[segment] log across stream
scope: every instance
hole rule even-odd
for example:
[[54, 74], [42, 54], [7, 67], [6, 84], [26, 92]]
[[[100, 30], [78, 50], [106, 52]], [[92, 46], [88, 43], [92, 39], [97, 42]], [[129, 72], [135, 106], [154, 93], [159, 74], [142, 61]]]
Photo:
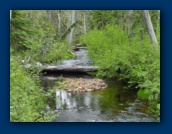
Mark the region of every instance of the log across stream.
[[[81, 73], [77, 73], [76, 71], [72, 71], [68, 72], [63, 71], [61, 72], [50, 72], [40, 77], [43, 86], [45, 90], [51, 90], [53, 87], [57, 92], [48, 100], [47, 104], [47, 108], [52, 111], [56, 111], [55, 112], [60, 115], [52, 122], [154, 122], [157, 121], [146, 113], [148, 105], [144, 100], [140, 100], [137, 96], [137, 91], [134, 89], [126, 90], [123, 84], [119, 81], [113, 79], [109, 80], [98, 80], [87, 74]], [[67, 68], [79, 66], [92, 66], [92, 62], [88, 58], [88, 51], [84, 49], [75, 52], [77, 56], [77, 59], [66, 60], [62, 62], [60, 66]], [[56, 83], [62, 78], [63, 75], [63, 80], [67, 80], [69, 84], [66, 88], [66, 90], [60, 90]], [[81, 87], [86, 90], [83, 92], [71, 92], [77, 88], [78, 90], [77, 84], [81, 89]], [[101, 87], [100, 89], [96, 90], [96, 86], [101, 83], [104, 88]], [[87, 90], [88, 87], [93, 89], [95, 90]], [[74, 87], [72, 91], [72, 88], [70, 86]]]
[[[95, 72], [97, 71], [99, 67], [98, 66], [94, 66], [92, 65], [92, 61], [88, 59], [88, 52], [89, 51], [85, 50], [85, 47], [76, 47], [74, 48], [72, 49], [76, 50], [76, 48], [77, 48], [77, 51], [75, 51], [75, 52], [76, 58], [71, 59], [67, 60], [64, 60], [61, 64], [55, 65], [43, 65], [39, 62], [36, 63], [37, 68], [42, 68], [40, 69], [44, 72], [74, 72], [79, 73], [77, 72], [81, 73], [80, 72], [82, 73]], [[33, 65], [30, 64], [25, 64], [24, 67], [28, 69]], [[24, 60], [21, 62], [25, 62]]]

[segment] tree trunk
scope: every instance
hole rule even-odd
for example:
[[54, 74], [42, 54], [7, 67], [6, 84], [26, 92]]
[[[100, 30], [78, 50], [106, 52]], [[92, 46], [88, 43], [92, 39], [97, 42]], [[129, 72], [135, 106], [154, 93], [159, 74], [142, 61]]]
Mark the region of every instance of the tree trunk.
[[124, 30], [125, 34], [130, 34], [130, 29], [132, 25], [131, 18], [132, 20], [131, 14], [132, 16], [133, 10], [126, 10], [125, 14], [123, 19], [125, 23], [124, 24]]
[[58, 38], [60, 37], [61, 31], [60, 33], [61, 29], [61, 23], [60, 10], [58, 13]]
[[[69, 43], [72, 43], [73, 36], [74, 26], [71, 30], [70, 34]], [[72, 13], [72, 26], [75, 22], [75, 10], [73, 10]]]
[[[70, 13], [71, 12], [68, 12], [68, 16], [67, 29], [70, 27], [71, 21], [72, 20], [71, 17], [72, 17]], [[67, 35], [68, 43], [70, 40], [70, 34]]]
[[31, 19], [33, 15], [32, 10], [29, 10], [29, 16]]
[[12, 10], [10, 10], [10, 21], [12, 17]]
[[86, 24], [85, 13], [84, 14], [84, 32], [85, 34], [87, 29], [86, 28]]
[[53, 23], [52, 18], [51, 10], [47, 10], [49, 19], [49, 22]]
[[119, 21], [118, 19], [119, 23], [119, 26], [122, 27], [123, 25], [123, 15], [122, 10], [116, 10], [118, 11], [118, 15]]
[[134, 12], [133, 10], [128, 10], [128, 17], [127, 15], [128, 19], [128, 25], [127, 23], [128, 27], [128, 32], [130, 39], [132, 38], [133, 34], [133, 29], [132, 29], [134, 21], [134, 14], [133, 16]]
[[153, 43], [158, 44], [157, 40], [153, 27], [152, 22], [150, 17], [149, 12], [148, 10], [143, 10], [143, 12], [145, 19], [148, 30], [148, 32]]
[[156, 10], [158, 11], [158, 20], [160, 20], [160, 10]]

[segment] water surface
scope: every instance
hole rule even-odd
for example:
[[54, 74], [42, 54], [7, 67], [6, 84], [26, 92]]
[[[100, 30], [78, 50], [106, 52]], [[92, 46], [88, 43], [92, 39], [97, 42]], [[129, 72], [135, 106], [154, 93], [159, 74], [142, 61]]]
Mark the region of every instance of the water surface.
[[[112, 80], [108, 80], [107, 83], [108, 83], [108, 87], [106, 90], [102, 90], [90, 92], [78, 93], [67, 92], [64, 90], [60, 90], [56, 88], [56, 94], [52, 97], [51, 98], [47, 104], [51, 109], [51, 110], [55, 110], [57, 114], [61, 115], [53, 121], [58, 122], [151, 122], [155, 121], [155, 119], [146, 113], [148, 105], [145, 101], [141, 100], [137, 97], [136, 91], [135, 89], [131, 90], [125, 89], [122, 83], [118, 81]], [[54, 85], [56, 80], [57, 81], [59, 77], [58, 75], [49, 75], [41, 77], [43, 87], [47, 90], [52, 88], [56, 85]], [[91, 79], [91, 77], [87, 75], [80, 75], [74, 76], [68, 75], [64, 75], [64, 77], [75, 77], [80, 78]]]
[[[50, 73], [41, 77], [42, 82], [42, 86], [43, 86], [45, 90], [51, 90], [53, 87], [57, 92], [49, 99], [47, 103], [47, 107], [51, 110], [55, 110], [60, 116], [53, 121], [58, 122], [151, 122], [156, 120], [150, 116], [146, 113], [148, 105], [144, 100], [140, 100], [137, 96], [137, 92], [135, 89], [131, 89], [127, 90], [121, 82], [114, 80], [108, 80], [106, 81], [108, 85], [107, 89], [98, 91], [79, 93], [75, 93], [67, 92], [63, 90], [59, 90], [56, 86], [55, 81], [58, 81], [61, 75], [61, 74]], [[88, 57], [88, 51], [84, 49], [80, 49], [80, 50], [75, 52], [77, 58], [73, 59], [65, 60], [58, 66], [65, 67], [84, 66], [88, 66], [93, 64]], [[63, 73], [63, 77], [70, 78], [75, 78], [94, 79], [91, 76], [77, 73], [65, 72], [67, 73]]]

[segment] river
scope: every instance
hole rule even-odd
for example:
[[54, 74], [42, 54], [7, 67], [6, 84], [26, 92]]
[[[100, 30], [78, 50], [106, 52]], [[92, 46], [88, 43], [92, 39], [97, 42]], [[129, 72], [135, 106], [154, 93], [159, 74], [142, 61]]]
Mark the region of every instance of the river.
[[[91, 76], [86, 74], [74, 73], [66, 72], [68, 73], [53, 73], [51, 72], [41, 76], [42, 85], [44, 88], [44, 90], [51, 90], [54, 88], [56, 92], [49, 100], [47, 103], [48, 110], [53, 110], [60, 116], [51, 122], [153, 122], [157, 121], [154, 118], [147, 114], [148, 103], [144, 100], [139, 99], [137, 96], [137, 89], [126, 89], [123, 83], [115, 79], [105, 80], [108, 86], [107, 89], [103, 90], [88, 92], [76, 93], [72, 92], [68, 92], [64, 90], [59, 90], [56, 86], [56, 80], [57, 82], [62, 75], [65, 78], [76, 78], [91, 79], [95, 79]], [[84, 49], [79, 50], [74, 53], [78, 56], [74, 59], [66, 60], [61, 63], [61, 67], [82, 66], [86, 66], [94, 64], [89, 60], [88, 55], [88, 51]]]

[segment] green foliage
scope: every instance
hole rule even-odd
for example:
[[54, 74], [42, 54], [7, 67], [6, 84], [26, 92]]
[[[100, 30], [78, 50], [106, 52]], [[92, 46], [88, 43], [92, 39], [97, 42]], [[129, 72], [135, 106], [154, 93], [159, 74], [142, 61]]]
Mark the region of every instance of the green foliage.
[[149, 94], [145, 91], [146, 90], [140, 89], [137, 93], [138, 96], [144, 99], [145, 99], [149, 98]]
[[[58, 42], [56, 37], [58, 33], [55, 29], [54, 25], [53, 25], [44, 18], [38, 17], [36, 20], [34, 17], [32, 18], [29, 17], [29, 11], [15, 10], [13, 10], [13, 16], [11, 20], [11, 37], [10, 35], [11, 41], [11, 46], [14, 50], [12, 54], [15, 55], [22, 57], [30, 56], [32, 61], [36, 61], [44, 62], [49, 63], [47, 62], [61, 61], [62, 59], [66, 59], [70, 58], [75, 57], [71, 52], [72, 51], [71, 47], [66, 41], [62, 41]], [[74, 25], [71, 26], [71, 28], [75, 26], [75, 25], [80, 22], [77, 21]], [[35, 11], [34, 11], [37, 15], [39, 13]]]
[[31, 21], [31, 20], [28, 19], [27, 14], [26, 12], [13, 10], [13, 18], [11, 20], [11, 31], [10, 42], [13, 47], [14, 48], [19, 50], [23, 50], [30, 49], [30, 48], [32, 45], [32, 39], [30, 39], [34, 36], [34, 32], [32, 31], [33, 25]]
[[[11, 54], [10, 63], [10, 120], [13, 122], [37, 122], [52, 121], [56, 115], [51, 111], [47, 113], [45, 111], [45, 102], [47, 102], [54, 91], [55, 90], [49, 90], [48, 92], [44, 92], [42, 88], [38, 79], [38, 75], [40, 70], [33, 71], [35, 62], [41, 61], [42, 62], [49, 62], [60, 61], [64, 59], [70, 58], [76, 56], [71, 53], [72, 50], [70, 45], [64, 41], [62, 42], [58, 42], [55, 40], [57, 35], [54, 27], [51, 23], [44, 21], [47, 19], [37, 19], [28, 17], [30, 11], [13, 10], [13, 13], [11, 21], [10, 52], [10, 56]], [[32, 67], [32, 71], [27, 72], [21, 64], [21, 60], [25, 59], [30, 56], [32, 60], [28, 62], [33, 63]]]
[[[148, 99], [151, 105], [149, 112], [159, 116], [160, 114], [160, 47], [152, 44], [151, 43], [147, 33], [145, 22], [141, 11], [137, 10], [130, 15], [128, 15], [128, 10], [99, 10], [95, 11], [89, 11], [90, 15], [87, 21], [87, 32], [90, 29], [95, 29], [81, 37], [82, 44], [86, 45], [90, 53], [90, 56], [93, 60], [95, 65], [101, 67], [96, 75], [100, 77], [112, 77], [117, 76], [122, 80], [127, 80], [130, 86], [136, 86], [140, 89], [137, 96]], [[73, 27], [82, 29], [81, 24], [82, 17], [69, 27], [67, 26], [68, 18], [64, 11], [59, 11], [64, 13], [60, 15], [62, 19], [61, 24], [61, 30], [58, 32], [57, 18], [55, 12], [50, 17], [47, 11], [31, 11], [13, 10], [12, 18], [10, 24], [11, 25], [10, 32], [11, 33], [10, 40], [11, 67], [10, 84], [11, 91], [10, 94], [10, 113], [11, 121], [43, 121], [50, 120], [43, 110], [47, 96], [51, 96], [51, 93], [43, 94], [39, 94], [42, 90], [36, 77], [35, 72], [26, 72], [17, 60], [16, 56], [19, 57], [20, 61], [26, 57], [30, 56], [32, 61], [31, 62], [39, 61], [45, 63], [56, 62], [73, 57], [71, 46], [62, 39], [65, 39]], [[150, 11], [152, 21], [159, 44], [160, 44], [160, 26], [157, 11]], [[75, 30], [76, 34], [73, 43], [78, 43], [79, 38], [82, 33], [80, 30]]]
[[67, 37], [67, 35], [71, 32], [72, 28], [76, 27], [78, 23], [79, 24], [82, 22], [79, 21], [77, 21], [69, 27], [61, 36], [61, 39], [65, 39], [63, 38]]
[[104, 28], [107, 24], [113, 24], [118, 22], [117, 17], [118, 15], [117, 10], [96, 10], [92, 12], [91, 13], [92, 19], [88, 20], [90, 21], [90, 26], [93, 30], [95, 28], [100, 29]]
[[58, 62], [64, 59], [67, 59], [75, 57], [75, 55], [70, 52], [72, 51], [70, 46], [69, 44], [65, 42], [60, 42], [62, 43], [57, 43], [53, 44], [53, 46], [47, 51], [45, 56], [42, 56], [40, 60], [42, 61], [40, 62], [50, 62], [48, 63], [53, 62]]
[[159, 111], [158, 106], [160, 103], [160, 47], [152, 44], [148, 36], [146, 35], [142, 36], [138, 27], [135, 32], [136, 33], [133, 38], [129, 38], [129, 35], [125, 34], [123, 30], [117, 26], [107, 26], [101, 30], [93, 30], [81, 38], [81, 43], [86, 44], [90, 54], [90, 56], [94, 62], [95, 65], [100, 67], [99, 72], [98, 70], [97, 76], [102, 77], [112, 77], [116, 76], [123, 80], [127, 80], [130, 86], [135, 86], [140, 89], [138, 95], [149, 100], [151, 104], [151, 113], [158, 115]]
[[44, 108], [45, 110], [45, 104], [46, 98], [41, 94], [42, 90], [43, 90], [37, 77], [33, 74], [32, 75], [27, 72], [20, 63], [16, 57], [11, 57], [10, 60], [10, 121], [13, 122], [44, 122], [51, 121], [54, 119], [55, 115], [52, 114], [52, 116], [49, 116], [50, 113], [45, 113]]

